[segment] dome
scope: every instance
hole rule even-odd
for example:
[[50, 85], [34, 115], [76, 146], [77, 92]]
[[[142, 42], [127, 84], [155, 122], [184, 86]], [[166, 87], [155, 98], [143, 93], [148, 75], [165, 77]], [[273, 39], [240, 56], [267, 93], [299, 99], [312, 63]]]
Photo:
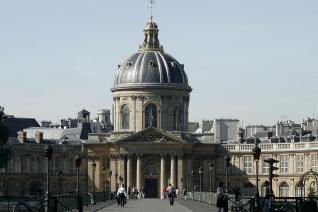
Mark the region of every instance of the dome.
[[188, 84], [187, 76], [184, 70], [184, 65], [179, 63], [178, 61], [168, 54], [164, 52], [163, 48], [159, 45], [158, 32], [159, 32], [157, 24], [151, 18], [144, 29], [144, 40], [142, 45], [140, 45], [139, 50], [127, 59], [120, 65], [118, 65], [118, 70], [115, 79], [114, 84], [114, 88], [122, 87], [145, 86], [170, 86], [192, 90]]

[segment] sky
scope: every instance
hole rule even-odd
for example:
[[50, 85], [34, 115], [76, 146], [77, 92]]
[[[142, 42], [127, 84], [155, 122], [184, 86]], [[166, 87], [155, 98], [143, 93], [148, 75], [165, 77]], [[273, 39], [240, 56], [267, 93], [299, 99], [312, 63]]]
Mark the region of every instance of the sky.
[[[318, 117], [318, 0], [268, 0], [264, 1], [246, 0], [199, 0], [195, 1], [167, 0], [157, 0], [153, 10], [154, 19], [159, 27], [159, 39], [165, 50], [185, 66], [190, 85], [193, 89], [190, 99], [189, 121], [198, 121], [219, 118], [235, 118], [242, 121], [243, 125], [254, 124], [273, 124], [280, 120], [292, 120], [300, 123], [305, 117]], [[84, 108], [91, 112], [92, 119], [100, 108], [112, 108], [112, 95], [110, 91], [119, 64], [136, 51], [143, 40], [143, 28], [150, 17], [150, 6], [147, 0], [122, 1], [98, 0], [57, 0], [53, 1], [33, 0], [0, 0], [0, 105], [5, 107], [5, 113], [20, 117], [35, 117], [38, 121], [45, 120], [58, 121], [62, 118], [76, 117], [77, 112]]]

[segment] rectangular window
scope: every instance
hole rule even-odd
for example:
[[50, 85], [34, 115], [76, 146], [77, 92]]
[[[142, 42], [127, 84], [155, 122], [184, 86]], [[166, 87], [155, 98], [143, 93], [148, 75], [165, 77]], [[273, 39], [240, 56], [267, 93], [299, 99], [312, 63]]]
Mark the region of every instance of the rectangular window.
[[317, 162], [317, 154], [311, 154], [310, 157], [310, 165], [312, 170], [316, 172], [318, 171]]
[[40, 164], [39, 157], [37, 156], [31, 156], [30, 159], [30, 169], [31, 173], [38, 173], [40, 170]]
[[263, 156], [262, 157], [262, 174], [268, 174], [269, 172], [269, 167], [270, 167], [269, 163], [264, 162], [264, 160], [268, 159], [271, 157], [269, 155], [265, 155]]
[[280, 170], [279, 168], [280, 174], [287, 174], [288, 172], [288, 168], [289, 156], [287, 155], [281, 155], [280, 158]]
[[252, 165], [253, 163], [252, 156], [245, 156], [243, 157], [244, 163], [244, 170], [246, 174], [252, 174]]
[[299, 173], [303, 173], [304, 167], [304, 155], [296, 155], [296, 172]]

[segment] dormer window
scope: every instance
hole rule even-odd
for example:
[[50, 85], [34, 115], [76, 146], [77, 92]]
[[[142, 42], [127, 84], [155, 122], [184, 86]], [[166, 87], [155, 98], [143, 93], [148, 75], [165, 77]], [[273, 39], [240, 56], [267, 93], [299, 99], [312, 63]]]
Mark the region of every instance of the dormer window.
[[171, 62], [171, 66], [174, 67], [175, 67], [175, 63], [173, 62]]
[[132, 66], [132, 62], [127, 62], [126, 66], [128, 67]]

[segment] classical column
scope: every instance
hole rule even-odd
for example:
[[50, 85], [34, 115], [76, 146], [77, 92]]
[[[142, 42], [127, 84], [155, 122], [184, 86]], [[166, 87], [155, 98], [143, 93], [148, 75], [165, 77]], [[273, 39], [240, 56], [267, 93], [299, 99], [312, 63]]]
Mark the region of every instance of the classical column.
[[176, 186], [176, 163], [175, 156], [172, 156], [171, 159], [171, 175], [170, 179], [171, 177], [170, 181], [172, 185], [172, 186]]
[[132, 163], [131, 158], [129, 155], [127, 158], [127, 188], [130, 187], [131, 189], [132, 183]]
[[178, 177], [177, 184], [180, 192], [181, 191], [182, 193], [184, 186], [185, 179], [184, 176], [184, 161], [182, 156], [178, 156]]
[[166, 179], [166, 164], [164, 156], [161, 156], [161, 165], [160, 180], [160, 191], [162, 191], [163, 187], [167, 185], [165, 185]]
[[142, 186], [142, 165], [141, 156], [138, 156], [137, 159], [137, 168], [136, 185], [138, 190], [140, 190]]

